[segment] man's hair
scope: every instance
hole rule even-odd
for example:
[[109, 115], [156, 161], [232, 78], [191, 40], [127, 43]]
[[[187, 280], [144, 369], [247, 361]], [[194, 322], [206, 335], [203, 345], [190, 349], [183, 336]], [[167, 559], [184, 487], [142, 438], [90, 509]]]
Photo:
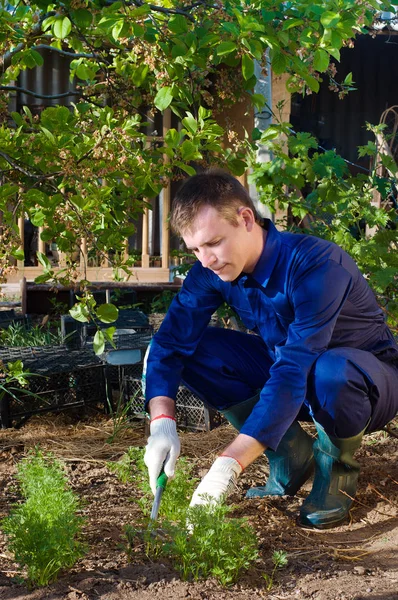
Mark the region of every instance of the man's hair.
[[170, 223], [173, 230], [180, 235], [191, 230], [194, 222], [200, 210], [205, 206], [214, 207], [222, 217], [234, 225], [237, 225], [238, 209], [243, 206], [251, 208], [257, 222], [262, 221], [247, 191], [236, 178], [226, 172], [216, 169], [212, 169], [191, 177], [181, 186], [174, 199], [171, 214]]

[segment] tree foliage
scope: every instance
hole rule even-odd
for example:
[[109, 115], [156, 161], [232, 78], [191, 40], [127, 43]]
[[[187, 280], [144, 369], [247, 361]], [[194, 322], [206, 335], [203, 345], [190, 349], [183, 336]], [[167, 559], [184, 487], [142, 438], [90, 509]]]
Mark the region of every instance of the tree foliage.
[[[156, 196], [170, 179], [194, 173], [192, 163], [219, 163], [236, 174], [242, 173], [247, 165], [249, 144], [235, 142], [228, 150], [223, 147], [224, 131], [217, 121], [225, 108], [240, 100], [261, 107], [265, 99], [254, 93], [254, 60], [266, 68], [266, 52], [275, 74], [288, 73], [287, 87], [292, 92], [317, 92], [322, 78], [331, 77], [334, 88], [342, 95], [353, 85], [350, 79], [338, 84], [329, 59], [339, 60], [341, 48], [366, 29], [381, 6], [377, 0], [299, 0], [293, 3], [276, 0], [229, 0], [225, 2], [158, 0], [151, 4], [140, 0], [68, 0], [58, 3], [13, 0], [3, 3], [0, 12], [0, 45], [3, 63], [0, 85], [1, 100], [0, 157], [1, 178], [0, 209], [3, 213], [1, 258], [3, 277], [7, 272], [9, 255], [22, 259], [16, 218], [26, 213], [35, 225], [43, 227], [42, 239], [48, 242], [55, 240], [60, 250], [70, 252], [78, 248], [82, 237], [100, 252], [113, 251], [117, 261], [126, 239], [134, 229], [132, 221], [145, 207], [147, 199]], [[70, 61], [71, 88], [49, 97], [18, 85], [18, 75], [25, 70], [45, 66], [46, 52], [56, 52]], [[45, 101], [68, 97], [72, 106], [50, 106], [35, 115], [25, 105], [20, 112], [8, 113], [9, 98], [16, 90]], [[149, 140], [144, 126], [159, 112], [169, 108], [182, 122], [181, 128], [172, 128], [163, 140], [153, 135]]]
[[[359, 156], [370, 155], [374, 168], [367, 173], [352, 175], [345, 160], [333, 150], [321, 151], [316, 139], [308, 133], [302, 132], [294, 133], [289, 124], [283, 123], [270, 126], [259, 139], [272, 154], [274, 160], [260, 164], [254, 163], [251, 179], [255, 184], [262, 200], [274, 213], [277, 208], [287, 210], [293, 218], [298, 230], [331, 240], [346, 250], [355, 260], [385, 308], [394, 329], [398, 330], [398, 212], [396, 179], [387, 173], [393, 168], [391, 157], [386, 155], [377, 156], [377, 147], [371, 143], [359, 148]], [[381, 193], [380, 207], [374, 200], [374, 191]], [[383, 126], [369, 127], [375, 133], [383, 130]], [[384, 167], [385, 176], [380, 174], [379, 166]]]

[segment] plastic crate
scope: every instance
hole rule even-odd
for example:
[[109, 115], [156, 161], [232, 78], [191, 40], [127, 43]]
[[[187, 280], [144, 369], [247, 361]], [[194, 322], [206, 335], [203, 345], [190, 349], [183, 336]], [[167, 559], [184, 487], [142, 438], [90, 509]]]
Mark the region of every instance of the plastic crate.
[[[97, 323], [101, 329], [106, 329], [110, 327], [116, 327], [116, 331], [114, 337], [116, 347], [120, 349], [125, 348], [135, 347], [131, 339], [134, 336], [138, 336], [152, 335], [152, 329], [147, 317], [142, 311], [126, 309], [119, 311], [119, 318], [112, 324]], [[86, 346], [91, 347], [93, 342], [93, 338], [97, 330], [96, 324], [90, 323], [84, 323], [77, 321], [69, 315], [63, 315], [61, 318], [61, 331], [66, 345], [71, 348], [82, 348]], [[112, 349], [111, 345], [107, 343], [105, 348]]]
[[9, 325], [18, 323], [19, 324], [30, 325], [30, 319], [23, 315], [15, 313], [14, 309], [9, 309], [7, 310], [0, 310], [0, 329], [8, 329]]
[[[2, 428], [18, 425], [27, 420], [30, 416], [46, 412], [56, 412], [77, 407], [100, 405], [105, 409], [106, 405], [106, 391], [104, 371], [104, 366], [101, 360], [89, 351], [73, 351], [64, 347], [45, 347], [41, 348], [20, 348], [0, 349], [0, 358], [5, 362], [11, 351], [19, 351], [19, 358], [23, 360], [24, 368], [33, 374], [28, 378], [29, 384], [28, 388], [18, 388], [14, 385], [13, 393], [15, 398], [9, 394], [4, 396], [0, 403], [0, 420]], [[16, 360], [14, 356], [10, 360]]]
[[[220, 425], [223, 419], [221, 415], [217, 411], [205, 407], [202, 401], [185, 386], [181, 385], [178, 390], [176, 401], [176, 412], [177, 426], [182, 429], [197, 431], [208, 431]], [[139, 418], [145, 418], [146, 414], [144, 410], [144, 398], [142, 392], [142, 385], [141, 381], [142, 369], [142, 364], [121, 368], [122, 387], [120, 392], [123, 396], [124, 403], [130, 405], [130, 415]]]

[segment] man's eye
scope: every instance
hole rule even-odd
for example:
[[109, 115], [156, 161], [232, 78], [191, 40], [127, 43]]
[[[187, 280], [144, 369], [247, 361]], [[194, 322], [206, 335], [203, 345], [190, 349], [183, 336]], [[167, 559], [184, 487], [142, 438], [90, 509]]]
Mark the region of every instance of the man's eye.
[[219, 244], [220, 242], [220, 240], [216, 240], [216, 241], [211, 242], [210, 241], [209, 246], [215, 246]]

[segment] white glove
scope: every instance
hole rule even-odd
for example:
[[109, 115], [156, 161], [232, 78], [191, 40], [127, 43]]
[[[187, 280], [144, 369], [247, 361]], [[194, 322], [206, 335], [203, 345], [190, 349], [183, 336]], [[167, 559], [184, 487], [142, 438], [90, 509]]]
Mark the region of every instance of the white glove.
[[173, 418], [165, 417], [160, 417], [153, 420], [150, 425], [150, 436], [148, 440], [145, 452], [144, 461], [148, 469], [150, 486], [153, 493], [155, 496], [157, 479], [163, 469], [168, 479], [174, 475], [176, 461], [180, 453], [180, 442], [176, 428], [176, 422]]
[[[224, 496], [226, 496], [232, 492], [236, 484], [237, 480], [243, 469], [237, 460], [231, 457], [225, 456], [221, 456], [217, 458], [208, 472], [204, 477], [195, 491], [190, 504], [191, 508], [193, 506], [207, 504], [216, 504]], [[202, 497], [207, 495], [207, 499]]]

